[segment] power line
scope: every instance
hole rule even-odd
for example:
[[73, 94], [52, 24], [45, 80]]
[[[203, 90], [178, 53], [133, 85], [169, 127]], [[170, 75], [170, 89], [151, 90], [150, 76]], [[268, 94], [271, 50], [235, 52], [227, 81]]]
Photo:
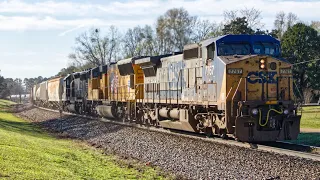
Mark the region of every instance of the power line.
[[304, 64], [302, 63], [313, 62], [320, 61], [320, 59], [315, 59], [313, 60], [307, 61], [291, 64], [293, 65]]

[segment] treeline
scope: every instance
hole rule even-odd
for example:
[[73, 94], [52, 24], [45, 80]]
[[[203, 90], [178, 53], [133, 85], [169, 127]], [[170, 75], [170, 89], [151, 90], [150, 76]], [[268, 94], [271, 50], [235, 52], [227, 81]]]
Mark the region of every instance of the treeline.
[[36, 84], [41, 82], [47, 80], [47, 78], [42, 78], [44, 77], [40, 76], [36, 78], [26, 78], [23, 80], [19, 78], [14, 79], [12, 78], [6, 78], [0, 75], [0, 99], [4, 99], [8, 98], [10, 99], [12, 95], [16, 95], [20, 97], [20, 101], [21, 99], [21, 95], [28, 94], [30, 94], [31, 91], [33, 86]]
[[[200, 41], [207, 38], [214, 37], [225, 34], [267, 34], [280, 39], [284, 36], [285, 32], [297, 23], [301, 22], [295, 13], [287, 13], [281, 12], [277, 13], [274, 22], [274, 28], [270, 30], [265, 30], [265, 24], [262, 23], [262, 12], [254, 8], [247, 8], [223, 12], [224, 21], [219, 23], [211, 22], [205, 19], [200, 19], [199, 17], [190, 15], [184, 8], [174, 8], [169, 10], [157, 18], [154, 26], [146, 25], [142, 27], [138, 26], [128, 29], [125, 33], [121, 34], [115, 26], [111, 26], [104, 35], [99, 29], [93, 28], [79, 35], [75, 40], [74, 51], [69, 56], [71, 63], [70, 67], [62, 69], [60, 74], [65, 74], [71, 71], [114, 62], [120, 59], [136, 56], [155, 55], [171, 53], [177, 51], [182, 51], [184, 45]], [[314, 29], [319, 31], [320, 25], [320, 21], [309, 22]]]
[[223, 12], [224, 22], [217, 23], [191, 15], [184, 8], [174, 8], [169, 10], [157, 18], [154, 26], [146, 25], [144, 27], [138, 26], [128, 29], [124, 34], [120, 34], [117, 28], [113, 25], [103, 36], [99, 29], [92, 29], [83, 33], [75, 39], [74, 51], [69, 56], [71, 63], [69, 67], [61, 70], [57, 75], [65, 75], [69, 73], [112, 62], [125, 58], [137, 56], [166, 54], [178, 51], [182, 51], [184, 45], [200, 41], [208, 38], [226, 34], [264, 34], [272, 36], [281, 40], [282, 46], [282, 57], [293, 63], [296, 92], [307, 103], [319, 97], [320, 91], [320, 65], [317, 59], [320, 58], [320, 39], [319, 35], [320, 29], [320, 21], [305, 22], [301, 21], [297, 15], [291, 12], [290, 13], [278, 12], [275, 17], [274, 21], [273, 28], [269, 30], [265, 29], [265, 24], [262, 23], [262, 12], [254, 8], [247, 8]]
[[[182, 51], [184, 45], [200, 41], [208, 38], [226, 34], [264, 34], [272, 36], [281, 40], [282, 48], [282, 57], [288, 60], [293, 64], [294, 70], [295, 86], [297, 90], [296, 94], [304, 99], [307, 103], [319, 97], [320, 91], [320, 61], [316, 60], [320, 58], [320, 38], [319, 34], [320, 30], [320, 21], [302, 22], [296, 14], [290, 13], [278, 12], [275, 17], [272, 29], [267, 30], [262, 22], [262, 12], [254, 8], [246, 8], [237, 10], [227, 11], [223, 12], [224, 20], [218, 23], [190, 15], [184, 8], [174, 8], [169, 10], [157, 18], [154, 25], [137, 26], [129, 29], [124, 33], [121, 34], [115, 26], [111, 26], [104, 34], [99, 28], [93, 28], [81, 34], [76, 38], [73, 52], [69, 54], [70, 64], [67, 68], [63, 68], [56, 76], [64, 76], [70, 73], [100, 65], [118, 61], [120, 59], [137, 56], [166, 54], [175, 52]], [[47, 79], [39, 77], [21, 80], [6, 79], [2, 81], [7, 83], [5, 84], [0, 82], [0, 94], [18, 94], [16, 88], [11, 88], [21, 84], [16, 82], [22, 82], [24, 91], [29, 92], [31, 87], [36, 83]], [[8, 89], [5, 91], [1, 90], [4, 86]]]

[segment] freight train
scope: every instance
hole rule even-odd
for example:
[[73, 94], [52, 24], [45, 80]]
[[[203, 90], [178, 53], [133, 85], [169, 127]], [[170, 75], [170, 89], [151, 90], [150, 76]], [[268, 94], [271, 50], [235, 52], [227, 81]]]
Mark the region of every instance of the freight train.
[[83, 71], [70, 74], [65, 77], [58, 77], [35, 85], [32, 91], [32, 100], [36, 105], [51, 108], [82, 114], [98, 115], [102, 117], [111, 118], [116, 120], [142, 124], [164, 128], [200, 133], [211, 135], [215, 134], [224, 137], [231, 136], [240, 141], [250, 142], [290, 140], [296, 139], [300, 131], [300, 122], [301, 116], [297, 114], [297, 108], [295, 104], [294, 85], [291, 64], [281, 57], [280, 41], [268, 35], [226, 35], [205, 40], [198, 43], [185, 45], [182, 52], [157, 56], [134, 57]]

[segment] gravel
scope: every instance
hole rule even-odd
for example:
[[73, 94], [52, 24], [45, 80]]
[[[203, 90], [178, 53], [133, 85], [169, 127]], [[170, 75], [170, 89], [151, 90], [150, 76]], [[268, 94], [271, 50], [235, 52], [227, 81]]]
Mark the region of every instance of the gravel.
[[16, 114], [32, 121], [53, 132], [64, 135], [68, 137], [86, 141], [96, 147], [102, 148], [111, 153], [115, 153], [119, 155], [134, 158], [151, 165], [157, 166], [164, 170], [189, 179], [320, 179], [320, 162], [268, 152], [263, 152], [235, 146], [213, 143], [157, 132], [155, 132], [98, 121], [74, 116], [65, 116], [61, 118], [59, 113], [34, 108]]

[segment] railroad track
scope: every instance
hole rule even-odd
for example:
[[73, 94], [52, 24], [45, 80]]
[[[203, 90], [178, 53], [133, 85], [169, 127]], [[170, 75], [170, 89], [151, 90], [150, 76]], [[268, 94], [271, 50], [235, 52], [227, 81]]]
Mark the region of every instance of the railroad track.
[[[90, 119], [94, 120], [98, 120], [103, 122], [115, 124], [132, 127], [157, 132], [169, 134], [177, 136], [180, 136], [192, 139], [205, 141], [207, 142], [223, 144], [240, 147], [247, 148], [258, 151], [264, 151], [277, 153], [292, 156], [320, 161], [320, 147], [317, 147], [299, 144], [295, 144], [287, 142], [266, 142], [257, 144], [255, 143], [240, 142], [230, 139], [223, 139], [218, 137], [208, 138], [204, 135], [200, 134], [171, 130], [149, 126], [142, 125], [125, 122], [116, 121], [109, 119], [77, 114], [67, 112], [63, 112], [63, 114], [76, 116]], [[51, 109], [35, 106], [40, 109], [59, 113], [59, 111]]]

